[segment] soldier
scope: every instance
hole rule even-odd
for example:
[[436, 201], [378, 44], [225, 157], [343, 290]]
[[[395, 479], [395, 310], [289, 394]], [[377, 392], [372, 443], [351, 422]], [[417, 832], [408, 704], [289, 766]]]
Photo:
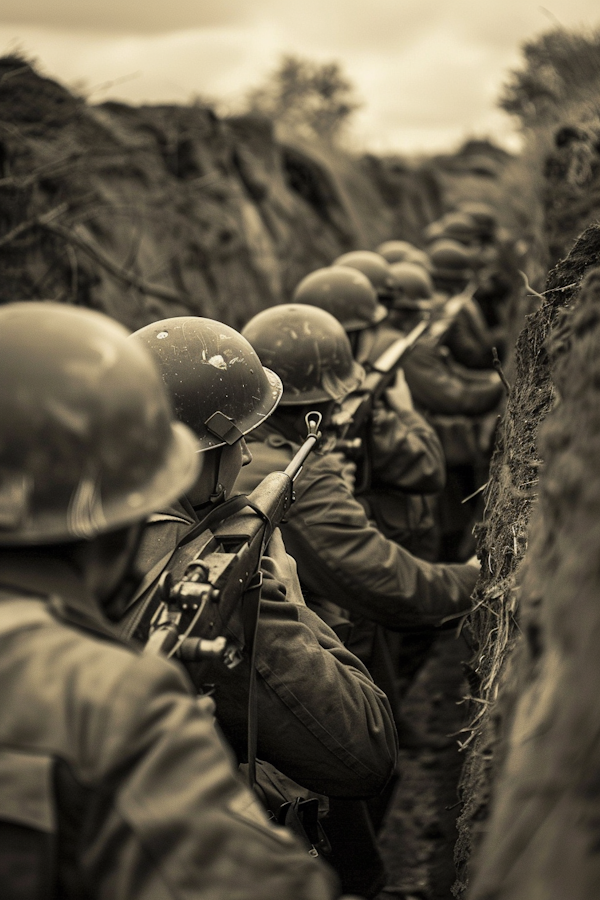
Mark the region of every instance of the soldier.
[[[336, 454], [316, 452], [308, 461], [296, 491], [296, 500], [282, 529], [286, 546], [297, 562], [301, 582], [313, 597], [336, 603], [354, 613], [393, 629], [438, 625], [464, 615], [470, 608], [470, 595], [478, 574], [472, 565], [446, 566], [434, 565], [418, 560], [397, 544], [388, 540], [372, 525], [343, 477], [343, 466]], [[342, 325], [327, 312], [311, 306], [284, 304], [259, 313], [242, 330], [264, 364], [275, 370], [282, 380], [284, 389], [281, 403], [270, 419], [248, 436], [254, 460], [241, 471], [236, 487], [244, 493], [252, 489], [268, 471], [285, 466], [301, 439], [304, 413], [316, 404], [328, 420], [335, 406], [360, 383], [360, 366], [353, 360], [350, 344]]]
[[[408, 388], [400, 371], [396, 384], [387, 391], [374, 409], [363, 438], [367, 459], [362, 461], [366, 471], [359, 495], [360, 501], [384, 535], [419, 555], [421, 537], [425, 539], [422, 549], [427, 555], [426, 537], [433, 524], [427, 501], [422, 496], [439, 492], [445, 484], [445, 461], [440, 443], [433, 429], [420, 414], [414, 411]], [[387, 321], [387, 310], [378, 300], [374, 288], [366, 277], [350, 268], [334, 266], [312, 272], [300, 282], [293, 295], [294, 302], [316, 306], [334, 315], [343, 326], [350, 340], [354, 358], [367, 370], [375, 363], [371, 349], [378, 341], [378, 326]], [[400, 333], [394, 331], [394, 337], [402, 337]]]
[[[396, 733], [386, 694], [374, 685], [365, 666], [342, 644], [324, 622], [304, 604], [294, 561], [286, 555], [279, 531], [275, 531], [262, 562], [263, 586], [255, 650], [257, 678], [257, 718], [258, 788], [266, 790], [266, 802], [277, 816], [279, 805], [309, 790], [339, 801], [346, 812], [345, 798], [365, 798], [380, 794], [393, 773], [396, 756]], [[198, 480], [177, 503], [155, 515], [145, 531], [137, 562], [139, 568], [156, 578], [165, 562], [164, 551], [174, 550], [179, 538], [218, 510], [230, 494], [241, 467], [252, 460], [245, 440], [273, 414], [283, 390], [278, 376], [263, 367], [255, 351], [237, 331], [216, 321], [195, 317], [180, 317], [152, 323], [134, 334], [130, 340], [143, 343], [155, 357], [179, 418], [195, 431], [205, 463]], [[322, 821], [333, 848], [329, 860], [338, 869], [344, 889], [372, 897], [383, 884], [382, 864], [366, 827], [356, 848], [348, 834], [348, 814], [341, 823], [331, 812]], [[247, 759], [249, 661], [247, 657], [235, 669], [217, 668], [205, 678], [213, 684], [219, 724], [242, 762]], [[140, 596], [129, 616], [129, 631], [143, 616], [145, 598]], [[272, 787], [283, 784], [283, 797], [278, 797]], [[296, 783], [286, 785], [279, 772]], [[351, 818], [362, 817], [360, 805]]]
[[[304, 604], [293, 560], [286, 555], [279, 532], [275, 532], [263, 561], [264, 583], [256, 646], [256, 664], [258, 672], [258, 756], [306, 788], [328, 796], [370, 796], [379, 792], [389, 778], [395, 763], [395, 733], [387, 698], [372, 682], [364, 666], [342, 646], [327, 626]], [[278, 376], [263, 367], [255, 351], [239, 333], [222, 323], [200, 317], [176, 317], [147, 325], [130, 338], [148, 348], [158, 364], [178, 417], [196, 433], [204, 464], [198, 480], [176, 502], [153, 517], [144, 532], [137, 560], [137, 567], [157, 580], [179, 540], [230, 496], [241, 467], [252, 460], [245, 440], [273, 414], [283, 390]], [[214, 681], [218, 721], [240, 759], [245, 761], [249, 660], [231, 670], [221, 669], [208, 681]], [[130, 634], [143, 618], [145, 598], [140, 596], [127, 616]]]
[[272, 828], [252, 796], [233, 773], [230, 756], [214, 727], [212, 700], [190, 696], [190, 685], [181, 668], [163, 659], [138, 654], [119, 640], [107, 616], [119, 618], [133, 582], [132, 562], [143, 520], [158, 507], [170, 503], [195, 481], [200, 461], [192, 433], [173, 421], [168, 398], [151, 358], [121, 327], [99, 313], [47, 303], [6, 305], [0, 312], [0, 616], [2, 712], [0, 719], [0, 873], [2, 896], [24, 900], [34, 897], [146, 900], [221, 897], [260, 898], [332, 898], [336, 893], [330, 877], [285, 830]]
[[[361, 490], [355, 495], [382, 534], [424, 559], [435, 561], [437, 550], [437, 533], [434, 516], [437, 492], [441, 491], [445, 483], [445, 461], [442, 447], [433, 428], [413, 407], [411, 395], [400, 369], [394, 385], [387, 390], [376, 406], [362, 436], [368, 458], [362, 461]], [[377, 359], [372, 349], [379, 343], [381, 333], [400, 339], [402, 334], [389, 326], [385, 308], [378, 304], [374, 288], [365, 277], [357, 284], [359, 273], [355, 271], [352, 291], [347, 283], [351, 270], [333, 266], [312, 273], [299, 283], [294, 294], [295, 302], [312, 304], [328, 311], [340, 321], [349, 337], [354, 357], [368, 372]], [[369, 648], [365, 661], [381, 686], [390, 697], [401, 742], [414, 741], [415, 736], [400, 712], [401, 695], [405, 693], [424, 660], [434, 638], [434, 629], [402, 635], [385, 631], [372, 623], [356, 623], [349, 647], [363, 653]], [[402, 262], [390, 265], [390, 272], [401, 266], [400, 278], [394, 274], [397, 297], [391, 303], [407, 303], [406, 295], [424, 294], [423, 287], [427, 288], [428, 273], [417, 264]]]

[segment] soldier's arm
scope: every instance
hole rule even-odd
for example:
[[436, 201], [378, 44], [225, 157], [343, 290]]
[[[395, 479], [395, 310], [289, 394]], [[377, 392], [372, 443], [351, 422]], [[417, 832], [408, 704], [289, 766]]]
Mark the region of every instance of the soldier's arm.
[[360, 615], [392, 629], [437, 625], [467, 612], [471, 606], [470, 598], [478, 573], [469, 565], [430, 564], [414, 557], [400, 546], [388, 540], [370, 524], [362, 507], [355, 499], [339, 475], [339, 463], [328, 455], [312, 458], [297, 488], [297, 498], [282, 529], [287, 549], [296, 560], [301, 581], [308, 589]]
[[[312, 790], [329, 796], [366, 797], [379, 793], [389, 779], [396, 761], [396, 733], [388, 701], [384, 693], [375, 685], [362, 663], [347, 650], [327, 625], [303, 603], [293, 561], [286, 554], [280, 536], [276, 532], [263, 563], [264, 586], [257, 640], [256, 665], [258, 673], [258, 756], [270, 762], [295, 781]], [[248, 667], [246, 662], [219, 679], [215, 697], [219, 721], [227, 736], [242, 755], [244, 751], [247, 715]]]
[[431, 347], [425, 341], [415, 347], [404, 363], [404, 372], [415, 402], [420, 408], [444, 414], [478, 415], [489, 411], [496, 406], [503, 392], [502, 382], [498, 374], [494, 371], [475, 372], [465, 369], [462, 374], [460, 364], [448, 365], [444, 356], [444, 348]]
[[433, 428], [420, 414], [409, 409], [395, 410], [382, 403], [375, 408], [372, 418], [373, 476], [374, 487], [380, 484], [392, 486], [411, 493], [434, 493], [442, 490], [445, 483], [445, 461], [442, 446]]

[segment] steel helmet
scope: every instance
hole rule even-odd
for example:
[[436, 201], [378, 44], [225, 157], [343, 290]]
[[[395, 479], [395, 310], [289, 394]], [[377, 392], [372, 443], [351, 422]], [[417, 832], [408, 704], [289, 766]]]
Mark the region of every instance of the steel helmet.
[[470, 217], [474, 221], [480, 235], [491, 237], [496, 230], [498, 223], [496, 214], [492, 206], [483, 202], [465, 202], [460, 204], [458, 211]]
[[196, 479], [199, 468], [196, 440], [186, 427], [173, 421], [170, 402], [151, 356], [130, 341], [126, 329], [99, 312], [49, 302], [24, 302], [5, 305], [0, 313], [0, 545], [35, 545], [87, 539], [138, 521], [180, 496]]
[[465, 270], [471, 267], [473, 260], [473, 256], [467, 248], [459, 242], [448, 238], [443, 238], [436, 241], [430, 248], [429, 255], [435, 271], [441, 269], [455, 271]]
[[394, 279], [396, 289], [401, 292], [403, 296], [413, 300], [420, 299], [430, 299], [433, 294], [433, 284], [429, 273], [421, 266], [415, 263], [405, 261], [392, 264], [390, 268]]
[[156, 361], [172, 400], [176, 416], [197, 434], [200, 452], [234, 443], [260, 425], [272, 412], [281, 398], [283, 389], [279, 376], [263, 367], [254, 349], [242, 335], [231, 327], [211, 319], [191, 316], [183, 316], [161, 320], [144, 327], [133, 334], [130, 339], [144, 345], [151, 353]]
[[376, 291], [367, 277], [359, 271], [349, 267], [339, 266], [317, 269], [305, 277], [295, 289], [292, 302], [316, 306], [332, 314], [343, 326], [347, 332], [362, 330], [383, 321], [388, 315], [387, 308], [378, 302]]
[[425, 240], [428, 244], [432, 242], [436, 241], [444, 236], [444, 226], [442, 220], [436, 220], [425, 227], [423, 234]]
[[432, 267], [430, 258], [426, 251], [417, 248], [413, 248], [412, 252], [406, 257], [405, 262], [415, 263], [423, 268], [428, 272], [431, 272]]
[[281, 405], [298, 405], [342, 400], [345, 396], [359, 387], [364, 377], [364, 370], [353, 358], [349, 339], [343, 327], [333, 315], [317, 307], [298, 304], [283, 304], [263, 311], [250, 320], [243, 330], [244, 335], [255, 349], [263, 363], [276, 370], [283, 383], [284, 391]]
[[468, 245], [478, 238], [478, 229], [475, 220], [469, 215], [463, 212], [449, 212], [440, 221], [442, 225], [442, 231], [440, 236], [450, 238], [464, 244]]
[[389, 265], [385, 259], [377, 253], [371, 251], [359, 250], [346, 253], [334, 260], [332, 265], [350, 267], [362, 272], [368, 278], [378, 294], [388, 295], [392, 287], [392, 279], [389, 270]]
[[429, 271], [431, 266], [429, 258], [426, 252], [418, 248], [409, 242], [397, 240], [392, 240], [380, 245], [377, 250], [386, 260], [391, 265], [398, 262], [409, 262], [418, 264]]
[[409, 242], [402, 240], [388, 240], [377, 247], [376, 252], [384, 258], [390, 264], [403, 261], [409, 257], [412, 251], [417, 249], [414, 245]]

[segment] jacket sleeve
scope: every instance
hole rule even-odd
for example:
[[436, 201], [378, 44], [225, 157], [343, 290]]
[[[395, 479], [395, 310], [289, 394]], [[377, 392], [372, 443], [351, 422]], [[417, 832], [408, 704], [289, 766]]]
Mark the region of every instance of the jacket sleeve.
[[400, 546], [386, 539], [368, 520], [365, 512], [340, 477], [337, 460], [326, 454], [311, 458], [296, 485], [296, 500], [282, 529], [287, 549], [296, 560], [301, 583], [312, 592], [388, 628], [399, 630], [440, 624], [468, 612], [471, 606], [470, 597], [479, 573], [474, 567], [467, 565], [430, 564], [414, 557]]
[[[304, 604], [293, 560], [286, 554], [280, 534], [276, 531], [263, 560], [264, 585], [256, 647], [256, 667], [258, 674], [258, 756], [274, 765], [290, 778], [313, 791], [331, 796], [348, 797], [367, 797], [378, 793], [389, 779], [396, 761], [396, 733], [387, 697], [374, 683], [363, 664], [347, 650], [325, 623]], [[248, 665], [244, 662], [220, 679], [215, 694], [218, 719], [226, 735], [243, 757], [247, 722], [248, 684]]]
[[371, 432], [373, 461], [373, 486], [388, 485], [410, 493], [436, 493], [443, 489], [445, 482], [445, 460], [441, 444], [432, 426], [418, 413], [408, 409], [397, 411], [380, 402], [373, 411]]
[[[103, 900], [126, 897], [130, 900], [194, 900], [239, 896], [239, 886], [244, 884], [244, 897], [258, 900], [337, 897], [330, 875], [312, 860], [285, 830], [271, 828], [252, 793], [242, 785], [232, 767], [232, 760], [215, 728], [212, 700], [197, 700], [188, 695], [185, 680], [175, 667], [160, 659], [139, 656], [122, 672], [102, 717], [97, 717], [93, 728], [87, 728], [87, 736], [102, 762], [95, 772], [76, 773], [103, 787], [89, 813], [97, 818], [96, 836], [85, 856], [94, 897]], [[112, 806], [107, 814], [106, 786], [114, 789]]]
[[449, 348], [457, 361], [469, 368], [481, 369], [492, 368], [493, 364], [493, 336], [488, 327], [480, 307], [476, 300], [472, 299], [460, 311], [449, 329], [444, 342]]
[[504, 392], [500, 376], [494, 371], [483, 370], [479, 371], [468, 369], [450, 361], [448, 349], [432, 347], [424, 341], [415, 346], [405, 361], [403, 366], [406, 378], [416, 405], [430, 411], [445, 414], [479, 415], [488, 412], [496, 406]]

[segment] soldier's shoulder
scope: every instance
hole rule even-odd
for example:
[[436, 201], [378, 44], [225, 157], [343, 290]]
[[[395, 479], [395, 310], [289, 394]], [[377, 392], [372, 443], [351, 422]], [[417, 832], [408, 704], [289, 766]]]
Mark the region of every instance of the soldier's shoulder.
[[128, 672], [145, 672], [144, 677], [159, 679], [167, 673], [172, 674], [175, 668], [164, 659], [151, 659], [119, 639], [107, 623], [104, 629], [100, 624], [98, 629], [77, 624], [44, 601], [18, 598], [0, 603], [0, 639], [4, 637], [7, 662], [19, 663], [28, 669], [31, 665], [39, 674], [48, 671], [51, 681], [55, 674], [61, 680], [66, 679], [84, 693], [89, 689], [90, 695], [98, 695], [104, 691], [108, 694], [118, 686]]

